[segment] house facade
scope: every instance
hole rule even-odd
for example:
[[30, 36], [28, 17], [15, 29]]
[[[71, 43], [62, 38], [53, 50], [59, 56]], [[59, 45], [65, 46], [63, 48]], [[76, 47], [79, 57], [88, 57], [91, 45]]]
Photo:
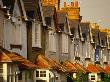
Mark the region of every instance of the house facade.
[[[66, 68], [61, 65], [62, 64], [67, 60], [74, 64], [74, 66], [80, 65], [84, 65], [79, 68], [87, 67], [90, 73], [89, 76], [89, 80], [94, 79], [94, 75], [95, 76], [97, 81], [101, 81], [101, 73], [107, 73], [98, 69], [97, 65], [104, 68], [104, 69], [108, 69], [110, 64], [110, 29], [108, 28], [105, 29], [101, 27], [96, 23], [86, 22], [82, 21], [82, 17], [80, 15], [80, 11], [79, 2], [76, 0], [68, 5], [68, 3], [64, 2], [64, 7], [60, 8], [60, 0], [12, 0], [6, 1], [8, 0], [2, 0], [0, 3], [0, 46], [1, 46], [12, 53], [15, 52], [18, 54], [13, 53], [16, 55], [20, 54], [25, 58], [29, 60], [34, 63], [35, 63], [40, 54], [44, 55], [43, 65], [46, 61], [46, 67], [39, 67], [37, 68], [35, 64], [35, 70], [24, 68], [20, 68], [18, 62], [13, 62], [13, 59], [8, 58], [7, 56], [8, 55], [1, 52], [0, 54], [1, 58], [5, 56], [7, 61], [1, 60], [0, 58], [0, 71], [3, 67], [3, 71], [4, 72], [0, 73], [3, 77], [4, 78], [0, 77], [0, 79], [4, 80], [3, 82], [7, 81], [12, 82], [23, 82], [30, 81], [34, 82], [38, 81], [45, 80], [49, 82], [62, 82], [60, 81], [66, 82], [66, 75], [71, 72], [63, 72], [61, 68]], [[12, 71], [13, 76], [9, 74], [9, 77], [4, 74], [7, 74], [11, 72]], [[94, 71], [90, 69], [92, 67], [97, 70], [94, 73]], [[76, 74], [78, 70], [76, 70], [74, 75], [73, 73], [73, 77], [76, 77], [75, 73]], [[28, 67], [31, 67], [30, 63], [28, 63]], [[19, 72], [17, 68], [21, 69], [20, 71]], [[60, 70], [55, 69], [59, 67]], [[108, 72], [109, 74], [109, 70], [105, 70]], [[16, 71], [18, 71], [18, 72], [16, 75]], [[20, 63], [22, 62], [19, 59]], [[78, 69], [77, 66], [76, 69]], [[20, 78], [18, 77], [21, 76]]]

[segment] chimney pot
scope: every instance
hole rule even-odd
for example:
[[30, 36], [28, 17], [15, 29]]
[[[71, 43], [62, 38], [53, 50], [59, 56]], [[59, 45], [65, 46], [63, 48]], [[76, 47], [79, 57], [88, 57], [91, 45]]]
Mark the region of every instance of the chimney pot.
[[74, 2], [71, 2], [71, 7], [74, 7]]
[[77, 7], [78, 7], [78, 1], [75, 1], [75, 2], [74, 6]]
[[64, 2], [64, 7], [66, 7], [66, 2]]

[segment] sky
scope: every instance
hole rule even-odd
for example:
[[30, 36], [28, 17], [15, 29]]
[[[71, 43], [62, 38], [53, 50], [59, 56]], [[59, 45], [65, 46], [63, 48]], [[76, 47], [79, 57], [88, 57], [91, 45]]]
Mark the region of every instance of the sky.
[[[79, 1], [80, 9], [80, 15], [83, 16], [83, 20], [86, 21], [94, 22], [98, 23], [101, 27], [109, 27], [110, 29], [110, 0], [77, 0]], [[61, 6], [63, 6], [64, 1], [67, 1], [68, 3], [72, 1], [75, 1], [73, 0], [61, 0]]]

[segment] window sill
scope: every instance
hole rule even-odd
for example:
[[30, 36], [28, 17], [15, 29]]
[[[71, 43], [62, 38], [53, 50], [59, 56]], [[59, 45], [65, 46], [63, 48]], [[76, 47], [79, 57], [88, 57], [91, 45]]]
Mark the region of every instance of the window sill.
[[10, 44], [10, 46], [11, 50], [15, 48], [15, 49], [19, 49], [22, 50], [22, 45], [18, 44]]

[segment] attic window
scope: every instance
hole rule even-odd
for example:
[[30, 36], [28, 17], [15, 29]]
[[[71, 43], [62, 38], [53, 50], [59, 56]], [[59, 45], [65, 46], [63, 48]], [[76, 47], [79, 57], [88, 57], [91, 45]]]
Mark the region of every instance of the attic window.
[[45, 17], [46, 24], [47, 26], [51, 26], [51, 17]]
[[71, 33], [74, 34], [75, 28], [73, 27], [71, 28], [69, 29], [71, 29]]
[[34, 11], [26, 11], [27, 16], [32, 19], [34, 19]]
[[101, 40], [101, 45], [103, 45], [104, 47], [105, 43], [104, 40]]
[[59, 29], [60, 27], [61, 31], [64, 31], [64, 23], [60, 24], [59, 25]]
[[10, 7], [11, 1], [12, 0], [2, 0], [3, 4], [3, 6]]
[[82, 33], [83, 38], [86, 39], [87, 35], [86, 37], [86, 33]]
[[3, 4], [3, 6], [11, 10], [9, 11], [12, 12], [14, 7], [15, 0], [2, 0]]
[[93, 36], [93, 42], [95, 42], [95, 36]]

